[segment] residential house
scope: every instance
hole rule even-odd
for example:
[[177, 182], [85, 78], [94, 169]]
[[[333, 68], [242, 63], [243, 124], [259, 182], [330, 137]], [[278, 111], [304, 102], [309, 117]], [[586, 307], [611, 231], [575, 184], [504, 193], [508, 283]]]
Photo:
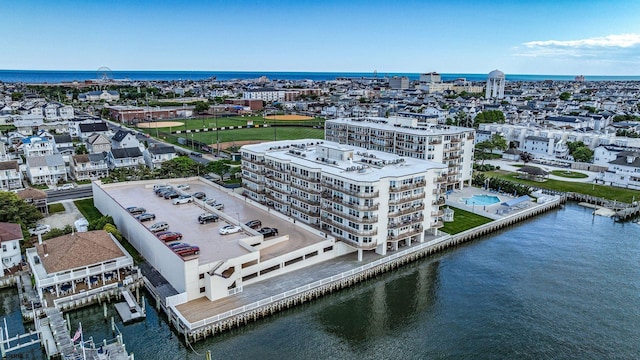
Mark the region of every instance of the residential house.
[[62, 155], [58, 154], [53, 155], [37, 156], [31, 156], [26, 158], [26, 173], [31, 184], [47, 184], [52, 185], [56, 184], [60, 181], [67, 181], [67, 171], [64, 160]]
[[56, 152], [63, 155], [73, 155], [75, 152], [75, 150], [71, 136], [68, 134], [63, 134], [61, 135], [53, 135]]
[[22, 145], [18, 145], [18, 149], [22, 151], [25, 157], [43, 156], [55, 154], [54, 142], [48, 138], [44, 136], [29, 136], [31, 137], [26, 137], [21, 140]]
[[108, 135], [110, 131], [106, 123], [104, 122], [90, 122], [88, 123], [82, 123], [78, 124], [79, 130], [78, 132], [79, 136], [83, 141], [93, 134], [99, 134]]
[[111, 151], [111, 142], [108, 137], [102, 134], [92, 134], [86, 139], [87, 149], [89, 153], [100, 153], [105, 152], [107, 153]]
[[640, 152], [634, 151], [622, 151], [617, 154], [617, 158], [609, 163], [608, 170], [598, 175], [596, 181], [601, 182], [606, 185], [621, 187], [638, 190], [640, 190]]
[[20, 264], [22, 260], [20, 246], [20, 242], [23, 238], [22, 230], [20, 224], [0, 222], [0, 243], [2, 246], [2, 251], [0, 256], [2, 259], [2, 264], [3, 272], [5, 275], [13, 270], [12, 268], [16, 267]]
[[32, 248], [26, 249], [26, 258], [34, 276], [34, 287], [44, 306], [54, 306], [60, 302], [62, 298], [70, 296], [79, 297], [92, 292], [88, 290], [104, 287], [117, 287], [120, 282], [126, 283], [133, 282], [138, 275], [131, 256], [127, 252], [112, 235], [103, 230], [77, 232], [46, 240]]
[[120, 129], [112, 136], [111, 141], [111, 149], [120, 149], [136, 147], [140, 147], [140, 143], [133, 132]]
[[30, 188], [30, 187], [23, 190], [17, 192], [18, 197], [22, 199], [26, 202], [33, 205], [44, 215], [48, 215], [47, 194], [43, 191], [38, 189]]
[[147, 166], [152, 169], [160, 168], [162, 163], [166, 161], [174, 159], [178, 156], [174, 147], [172, 146], [158, 146], [158, 144], [153, 144], [143, 152], [144, 160]]
[[22, 174], [19, 168], [18, 162], [14, 160], [10, 161], [0, 161], [0, 190], [10, 190], [19, 189], [23, 188], [22, 178]]
[[136, 167], [144, 164], [144, 159], [142, 153], [138, 147], [130, 147], [132, 148], [117, 149], [113, 149], [108, 153], [108, 157], [109, 167], [111, 170], [119, 168], [125, 168]]
[[109, 176], [109, 167], [106, 153], [93, 153], [91, 154], [73, 155], [70, 162], [70, 169], [71, 177], [78, 181], [81, 180], [97, 180]]

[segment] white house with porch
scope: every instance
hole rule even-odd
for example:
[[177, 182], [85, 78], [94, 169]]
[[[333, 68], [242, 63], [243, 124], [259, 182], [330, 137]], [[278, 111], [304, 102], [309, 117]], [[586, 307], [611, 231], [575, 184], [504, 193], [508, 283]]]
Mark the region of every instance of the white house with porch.
[[26, 249], [26, 257], [34, 276], [35, 286], [36, 291], [42, 303], [46, 306], [53, 306], [63, 301], [65, 297], [73, 295], [87, 295], [117, 287], [120, 283], [126, 285], [134, 282], [139, 275], [132, 258], [113, 236], [104, 230], [95, 230], [70, 234], [43, 241], [32, 248]]
[[2, 261], [3, 274], [11, 272], [13, 268], [19, 265], [22, 259], [21, 257], [20, 242], [23, 238], [22, 230], [19, 224], [12, 223], [0, 222], [0, 243], [2, 246], [2, 250], [0, 254]]

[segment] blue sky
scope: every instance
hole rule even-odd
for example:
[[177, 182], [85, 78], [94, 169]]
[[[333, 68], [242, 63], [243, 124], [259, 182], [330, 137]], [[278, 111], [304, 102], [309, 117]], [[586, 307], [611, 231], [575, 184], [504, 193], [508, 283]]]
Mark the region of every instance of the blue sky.
[[625, 75], [640, 75], [640, 1], [561, 0], [513, 1], [378, 1], [374, 0], [362, 1], [252, 1], [236, 0], [214, 1], [38, 1], [26, 0], [5, 2], [0, 28], [0, 69], [31, 69], [94, 70], [102, 66], [117, 70], [309, 71], [399, 72], [486, 73], [497, 68], [508, 74]]

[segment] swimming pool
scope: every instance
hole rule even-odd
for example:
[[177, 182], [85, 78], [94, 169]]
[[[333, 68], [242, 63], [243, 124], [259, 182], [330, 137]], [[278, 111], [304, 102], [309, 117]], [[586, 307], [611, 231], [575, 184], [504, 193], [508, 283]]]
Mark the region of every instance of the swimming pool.
[[463, 202], [468, 205], [492, 205], [500, 202], [501, 201], [499, 197], [491, 195], [473, 195], [472, 197], [468, 198], [463, 198], [459, 201]]

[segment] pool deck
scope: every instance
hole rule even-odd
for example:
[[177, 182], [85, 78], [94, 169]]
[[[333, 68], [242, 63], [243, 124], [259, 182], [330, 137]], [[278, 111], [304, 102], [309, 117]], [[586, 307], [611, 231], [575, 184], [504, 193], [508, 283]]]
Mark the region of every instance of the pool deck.
[[[454, 191], [446, 196], [446, 205], [464, 210], [493, 219], [499, 219], [512, 212], [525, 209], [535, 204], [532, 200], [521, 204], [516, 208], [510, 208], [507, 206], [501, 204], [506, 201], [516, 198], [512, 194], [500, 193], [479, 188], [473, 187], [466, 187], [463, 189]], [[469, 198], [475, 195], [497, 196], [500, 200], [500, 202], [489, 205], [483, 205], [465, 204], [463, 198]]]

